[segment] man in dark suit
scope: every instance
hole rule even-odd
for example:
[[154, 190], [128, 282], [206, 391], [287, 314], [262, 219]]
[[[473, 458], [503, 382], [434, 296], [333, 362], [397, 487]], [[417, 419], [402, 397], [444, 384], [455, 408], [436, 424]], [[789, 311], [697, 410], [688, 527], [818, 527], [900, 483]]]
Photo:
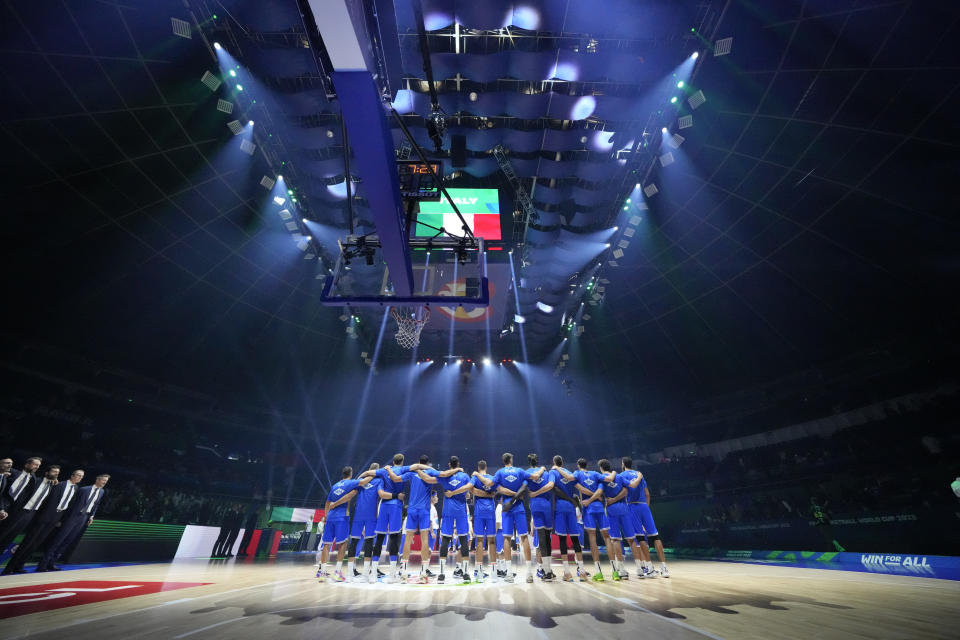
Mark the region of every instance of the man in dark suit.
[[54, 563], [84, 531], [86, 526], [92, 523], [97, 510], [103, 499], [105, 492], [104, 488], [110, 478], [109, 474], [101, 474], [96, 477], [94, 484], [86, 486], [79, 490], [70, 507], [62, 518], [59, 530], [54, 536], [35, 572], [54, 571], [60, 570]]
[[79, 488], [79, 483], [84, 475], [84, 471], [78, 469], [73, 472], [68, 481], [59, 483], [50, 493], [27, 529], [23, 539], [13, 556], [7, 564], [1, 575], [24, 573], [24, 565], [34, 551], [53, 533], [57, 530], [62, 518], [67, 512], [77, 495]]
[[36, 481], [35, 473], [42, 461], [39, 457], [31, 457], [26, 460], [22, 470], [12, 469], [12, 459], [4, 459], [4, 463], [10, 461], [10, 465], [6, 467], [3, 491], [0, 494], [0, 535], [5, 526], [5, 522], [11, 514], [22, 506], [35, 487]]
[[27, 528], [39, 510], [43, 505], [52, 489], [57, 485], [60, 467], [52, 464], [47, 470], [43, 479], [34, 477], [27, 481], [21, 481], [23, 474], [11, 485], [11, 498], [19, 485], [23, 487], [13, 504], [9, 512], [9, 517], [2, 522], [0, 528], [0, 555], [4, 552], [17, 536]]
[[258, 521], [258, 508], [255, 504], [251, 504], [248, 508], [242, 526], [244, 531], [240, 546], [238, 550], [238, 557], [247, 557], [247, 550]]
[[243, 525], [244, 516], [241, 504], [235, 504], [232, 509], [230, 516], [228, 537], [224, 549], [226, 557], [233, 557], [232, 551]]
[[222, 517], [220, 529], [211, 554], [215, 558], [227, 557], [227, 544], [235, 516], [232, 508], [226, 511]]
[[11, 476], [13, 461], [11, 458], [2, 458], [0, 461], [0, 521], [4, 520], [7, 516], [6, 511], [1, 510], [5, 504], [5, 499], [2, 497], [6, 494], [9, 487], [9, 482], [8, 478]]

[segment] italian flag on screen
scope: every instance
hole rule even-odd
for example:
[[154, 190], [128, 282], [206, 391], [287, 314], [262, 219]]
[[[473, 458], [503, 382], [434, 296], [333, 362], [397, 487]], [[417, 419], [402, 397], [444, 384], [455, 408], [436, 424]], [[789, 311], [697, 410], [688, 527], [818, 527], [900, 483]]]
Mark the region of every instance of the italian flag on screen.
[[[488, 240], [501, 240], [499, 197], [497, 189], [453, 189], [447, 190], [475, 236]], [[441, 226], [456, 236], [462, 235], [462, 224], [448, 201], [443, 197], [438, 201], [421, 201], [414, 235], [418, 237], [431, 237], [437, 235], [437, 231]]]

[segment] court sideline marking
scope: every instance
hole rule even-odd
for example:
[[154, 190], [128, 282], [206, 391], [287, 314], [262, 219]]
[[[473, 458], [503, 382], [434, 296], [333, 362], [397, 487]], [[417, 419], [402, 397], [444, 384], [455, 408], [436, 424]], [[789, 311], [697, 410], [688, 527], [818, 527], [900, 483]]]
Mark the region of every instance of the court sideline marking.
[[[184, 602], [204, 599], [256, 588], [299, 581], [309, 580], [305, 578], [292, 578], [276, 581], [239, 588], [188, 598], [183, 598], [172, 601], [122, 612], [118, 612], [92, 618], [84, 618], [48, 628], [38, 633], [45, 633], [60, 630], [81, 624], [90, 623], [125, 615], [142, 612]], [[10, 640], [19, 640], [37, 634], [37, 631], [30, 631], [25, 634], [14, 636]]]

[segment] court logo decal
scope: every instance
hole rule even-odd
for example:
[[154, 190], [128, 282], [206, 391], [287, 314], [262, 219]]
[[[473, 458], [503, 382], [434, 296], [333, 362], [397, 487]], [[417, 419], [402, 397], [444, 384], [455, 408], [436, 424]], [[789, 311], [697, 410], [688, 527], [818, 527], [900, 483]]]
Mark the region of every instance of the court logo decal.
[[0, 619], [74, 606], [150, 594], [212, 584], [204, 582], [156, 582], [134, 581], [72, 581], [31, 585], [0, 589]]

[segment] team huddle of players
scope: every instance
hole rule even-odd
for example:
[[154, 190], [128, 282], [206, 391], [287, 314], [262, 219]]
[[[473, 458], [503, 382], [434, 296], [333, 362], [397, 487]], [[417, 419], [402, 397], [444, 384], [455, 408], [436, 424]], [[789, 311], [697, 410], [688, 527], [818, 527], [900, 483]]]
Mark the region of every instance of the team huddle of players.
[[[649, 506], [649, 492], [643, 475], [634, 470], [631, 458], [625, 456], [616, 472], [608, 460], [597, 461], [598, 470], [589, 470], [587, 461], [581, 458], [575, 471], [564, 469], [562, 456], [554, 456], [552, 467], [539, 466], [536, 454], [528, 455], [529, 469], [514, 467], [512, 454], [507, 452], [502, 456], [503, 466], [493, 475], [488, 474], [486, 462], [481, 459], [471, 476], [462, 470], [458, 456], [451, 456], [448, 470], [436, 471], [424, 455], [417, 464], [405, 466], [403, 454], [394, 455], [393, 464], [382, 467], [375, 463], [354, 480], [352, 467], [345, 467], [328, 495], [317, 579], [338, 581], [409, 582], [408, 565], [414, 533], [419, 531], [421, 560], [418, 582], [426, 583], [434, 575], [430, 568], [431, 495], [436, 487], [445, 495], [440, 521], [439, 584], [446, 581], [445, 569], [453, 568], [454, 578], [471, 583], [470, 558], [471, 532], [475, 543], [475, 581], [487, 580], [485, 557], [494, 569], [492, 581], [514, 582], [513, 543], [515, 536], [527, 565], [526, 582], [533, 582], [535, 572], [545, 581], [553, 580], [551, 534], [557, 533], [564, 581], [575, 580], [568, 564], [568, 535], [574, 550], [577, 580], [604, 581], [599, 559], [598, 536], [602, 536], [609, 558], [612, 580], [628, 579], [623, 544], [630, 547], [639, 578], [669, 577], [659, 536]], [[584, 567], [581, 538], [589, 544], [595, 570], [592, 576]], [[380, 554], [386, 543], [390, 561], [386, 574], [380, 571]], [[654, 543], [660, 563], [659, 570], [653, 568], [648, 545]], [[358, 547], [361, 538], [367, 566], [357, 569]], [[335, 568], [329, 560], [334, 543], [339, 546]], [[533, 561], [529, 536], [532, 528], [537, 561]], [[473, 521], [469, 520], [468, 493], [473, 499]], [[406, 520], [403, 524], [403, 502], [407, 500]], [[356, 497], [356, 503], [350, 513], [347, 505]], [[343, 565], [346, 557], [349, 561], [345, 576]], [[401, 552], [401, 527], [405, 533]]]

